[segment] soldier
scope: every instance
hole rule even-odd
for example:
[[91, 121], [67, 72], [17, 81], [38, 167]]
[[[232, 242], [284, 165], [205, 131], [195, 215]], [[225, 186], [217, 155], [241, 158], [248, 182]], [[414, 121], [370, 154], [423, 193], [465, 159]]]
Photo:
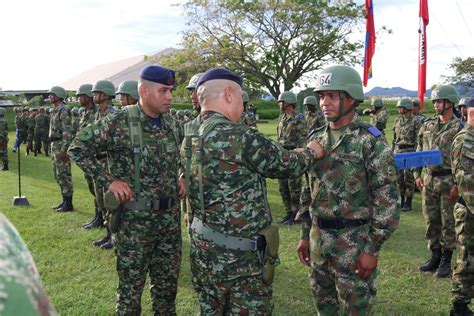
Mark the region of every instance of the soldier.
[[171, 108], [169, 113], [172, 118], [175, 119], [176, 119], [176, 114], [177, 110], [175, 108]]
[[137, 103], [139, 98], [138, 91], [138, 81], [134, 80], [126, 80], [122, 82], [121, 82], [116, 92], [116, 94], [120, 95], [120, 103], [122, 107], [129, 105], [132, 105]]
[[45, 111], [44, 107], [40, 107], [39, 112], [35, 118], [35, 126], [34, 130], [35, 138], [35, 145], [34, 149], [35, 157], [39, 153], [40, 155], [42, 146], [46, 157], [49, 156], [49, 141], [48, 137], [49, 125], [49, 118]]
[[63, 199], [62, 203], [52, 208], [59, 212], [68, 212], [74, 210], [72, 202], [73, 198], [73, 188], [71, 170], [71, 165], [67, 155], [67, 151], [72, 139], [72, 134], [71, 115], [69, 111], [66, 107], [63, 101], [67, 96], [63, 87], [55, 86], [48, 91], [49, 95], [49, 99], [54, 106], [54, 109], [50, 121], [49, 138], [51, 142], [51, 152], [53, 163], [53, 173], [57, 182], [60, 187]]
[[[185, 169], [188, 197], [190, 199], [193, 216], [191, 228], [191, 266], [194, 287], [197, 292], [202, 315], [271, 315], [272, 307], [272, 283], [271, 272], [278, 254], [278, 232], [275, 226], [271, 226], [271, 216], [262, 177], [287, 177], [301, 175], [315, 158], [322, 156], [322, 148], [314, 143], [299, 153], [286, 150], [254, 129], [238, 123], [242, 112], [242, 78], [225, 69], [211, 69], [201, 76], [197, 85], [197, 92], [201, 108], [200, 116], [185, 125], [185, 137], [181, 153]], [[263, 253], [263, 243], [267, 243], [268, 255]], [[255, 247], [251, 248], [253, 239]]]
[[0, 159], [2, 162], [2, 167], [1, 171], [7, 171], [9, 170], [8, 163], [8, 126], [7, 121], [5, 117], [5, 109], [2, 107], [0, 107]]
[[[184, 179], [178, 183], [179, 146], [182, 137], [175, 121], [166, 114], [172, 101], [172, 92], [175, 82], [174, 71], [159, 66], [151, 65], [141, 70], [138, 89], [140, 98], [138, 104], [126, 107], [82, 129], [69, 149], [69, 156], [87, 173], [111, 193], [120, 207], [115, 211], [111, 227], [118, 230], [114, 235], [114, 244], [116, 249], [118, 280], [116, 315], [136, 315], [141, 313], [141, 297], [148, 272], [150, 279], [150, 288], [154, 314], [175, 315], [175, 302], [180, 265], [181, 247], [180, 217], [178, 195], [184, 196]], [[104, 169], [96, 157], [106, 150], [108, 158], [108, 169]], [[117, 223], [117, 227], [112, 227], [113, 222]]]
[[372, 104], [371, 102], [372, 107], [369, 111], [365, 110], [363, 114], [370, 114], [370, 120], [372, 125], [373, 125], [380, 131], [384, 134], [384, 130], [385, 130], [388, 119], [390, 115], [388, 111], [384, 106], [383, 100], [380, 98], [374, 98], [376, 99], [372, 99]]
[[[279, 119], [277, 130], [277, 141], [286, 149], [291, 150], [304, 145], [306, 141], [304, 116], [300, 115], [295, 112], [296, 98], [295, 94], [289, 91], [285, 91], [279, 95], [278, 101], [281, 113]], [[300, 206], [301, 185], [302, 187], [301, 177], [294, 177], [287, 179], [279, 179], [279, 191], [287, 213], [286, 215], [279, 223], [287, 225], [293, 225]]]
[[420, 113], [421, 107], [420, 99], [416, 98], [413, 101], [413, 106], [414, 106], [413, 110], [413, 114], [420, 125], [426, 121], [430, 118], [423, 113]]
[[191, 103], [192, 101], [193, 110], [192, 114], [190, 116], [189, 120], [191, 120], [195, 118], [199, 115], [201, 108], [197, 97], [196, 90], [196, 85], [202, 73], [198, 73], [193, 76], [190, 80], [187, 87], [186, 87], [190, 93]]
[[[412, 112], [413, 108], [413, 102], [407, 98], [403, 98], [398, 101], [396, 106], [399, 110], [400, 115], [395, 119], [393, 127], [393, 134], [392, 149], [394, 153], [413, 152], [415, 151], [418, 132], [421, 124], [417, 121]], [[401, 197], [401, 211], [412, 211], [412, 200], [415, 188], [415, 184], [412, 170], [409, 169], [406, 169], [398, 171], [398, 186]]]
[[80, 118], [79, 109], [78, 107], [74, 107], [70, 110], [71, 114], [72, 133], [72, 138], [74, 138], [79, 128], [80, 122]]
[[462, 129], [461, 121], [454, 116], [453, 109], [458, 100], [458, 96], [453, 86], [447, 85], [439, 85], [432, 92], [431, 96], [437, 116], [423, 123], [418, 133], [417, 150], [430, 150], [439, 149], [442, 153], [442, 166], [431, 166], [415, 169], [414, 174], [416, 184], [422, 194], [422, 208], [427, 227], [425, 237], [428, 241], [428, 247], [432, 253], [430, 259], [418, 269], [423, 272], [435, 272], [435, 277], [444, 278], [451, 275], [451, 260], [453, 251], [455, 247], [455, 233], [453, 211], [453, 207], [456, 197], [452, 194], [453, 180], [451, 170], [451, 145], [455, 135]]
[[467, 120], [467, 108], [466, 104], [468, 100], [467, 98], [462, 98], [457, 105], [461, 121], [466, 122]]
[[243, 101], [243, 105], [244, 111], [243, 111], [241, 116], [240, 123], [255, 128], [257, 128], [257, 126], [255, 118], [253, 114], [253, 112], [249, 112], [247, 106], [248, 101], [249, 103], [249, 97], [247, 92], [243, 91], [242, 99]]
[[472, 315], [472, 311], [468, 307], [472, 297], [472, 288], [474, 284], [474, 273], [472, 270], [472, 264], [474, 260], [474, 193], [474, 97], [464, 102], [466, 106], [467, 113], [466, 118], [467, 123], [464, 129], [456, 135], [451, 148], [451, 167], [454, 183], [460, 196], [454, 208], [456, 235], [459, 247], [456, 267], [453, 274], [452, 299], [453, 306], [450, 315], [455, 316]]
[[57, 315], [55, 308], [50, 302], [43, 285], [37, 268], [32, 256], [16, 229], [4, 215], [0, 213], [0, 272], [0, 283], [1, 295], [0, 306], [2, 315], [37, 315], [50, 316]]
[[[35, 138], [35, 118], [38, 113], [38, 109], [36, 107], [30, 109], [30, 113], [28, 116], [28, 131], [26, 152], [25, 155], [29, 155], [29, 151], [34, 151], [34, 147], [33, 142]], [[34, 156], [37, 156], [36, 152]]]
[[319, 95], [321, 106], [328, 124], [316, 130], [310, 138], [320, 142], [326, 150], [326, 157], [315, 162], [311, 169], [316, 176], [311, 207], [311, 219], [302, 224], [301, 238], [297, 251], [300, 261], [310, 268], [309, 278], [315, 304], [318, 315], [368, 315], [374, 302], [376, 291], [375, 283], [377, 276], [378, 257], [383, 243], [388, 239], [399, 223], [400, 211], [398, 205], [399, 194], [396, 182], [396, 170], [393, 154], [380, 131], [362, 120], [356, 113], [356, 108], [364, 99], [361, 77], [352, 67], [336, 65], [325, 69], [318, 77], [315, 90]]
[[21, 112], [22, 113], [18, 122], [19, 133], [20, 137], [21, 143], [26, 144], [27, 144], [28, 132], [28, 120], [29, 112], [27, 107], [24, 107]]

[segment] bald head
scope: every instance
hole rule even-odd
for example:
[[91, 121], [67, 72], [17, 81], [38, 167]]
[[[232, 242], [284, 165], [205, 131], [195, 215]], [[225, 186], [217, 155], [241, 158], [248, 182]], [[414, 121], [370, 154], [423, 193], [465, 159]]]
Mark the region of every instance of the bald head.
[[239, 121], [243, 110], [242, 95], [242, 88], [235, 82], [230, 80], [220, 79], [210, 80], [203, 83], [198, 87], [197, 92], [198, 100], [201, 107], [201, 111], [213, 111], [222, 114], [227, 118], [235, 122]]

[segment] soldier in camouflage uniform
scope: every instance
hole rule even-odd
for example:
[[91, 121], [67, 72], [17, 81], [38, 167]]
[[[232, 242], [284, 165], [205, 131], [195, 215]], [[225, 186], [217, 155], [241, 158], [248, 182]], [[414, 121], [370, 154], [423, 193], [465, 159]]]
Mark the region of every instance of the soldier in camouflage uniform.
[[[392, 149], [394, 153], [413, 152], [415, 151], [418, 132], [421, 124], [417, 121], [412, 112], [413, 108], [413, 102], [407, 98], [403, 98], [398, 101], [396, 106], [399, 110], [400, 115], [395, 119], [393, 127], [393, 134]], [[412, 199], [414, 194], [415, 184], [412, 170], [408, 169], [398, 171], [398, 185], [401, 196], [401, 211], [412, 211]]]
[[70, 110], [71, 114], [72, 133], [72, 138], [74, 138], [75, 137], [78, 130], [79, 129], [80, 121], [81, 118], [79, 113], [79, 109], [78, 107], [74, 107]]
[[247, 106], [249, 99], [248, 93], [245, 91], [243, 91], [243, 95], [242, 96], [244, 111], [243, 111], [240, 119], [240, 123], [255, 128], [257, 128], [257, 126], [255, 118], [253, 114], [253, 112], [249, 112]]
[[5, 112], [6, 112], [4, 108], [0, 108], [0, 159], [2, 162], [2, 167], [1, 171], [5, 171], [9, 170], [8, 163], [8, 126], [7, 121], [5, 117]]
[[[278, 101], [281, 113], [279, 119], [277, 130], [277, 141], [286, 149], [290, 150], [303, 146], [306, 142], [306, 136], [304, 116], [295, 112], [296, 98], [295, 94], [289, 91], [285, 91], [279, 95]], [[295, 218], [300, 208], [300, 198], [302, 185], [302, 181], [301, 177], [293, 177], [288, 179], [279, 179], [279, 191], [287, 213], [285, 217], [279, 222], [286, 225], [290, 225], [294, 224]]]
[[197, 99], [196, 89], [196, 85], [202, 73], [198, 73], [193, 76], [190, 80], [187, 87], [186, 87], [190, 93], [190, 96], [193, 108], [193, 111], [189, 117], [188, 121], [192, 120], [198, 116], [201, 110], [201, 109], [198, 98]]
[[318, 315], [368, 315], [375, 300], [378, 259], [382, 244], [388, 239], [399, 223], [400, 211], [398, 205], [399, 194], [396, 182], [396, 170], [393, 154], [380, 131], [362, 120], [356, 113], [356, 108], [364, 99], [361, 78], [355, 70], [347, 66], [333, 66], [324, 70], [318, 77], [315, 90], [319, 95], [321, 106], [329, 124], [316, 130], [310, 138], [319, 141], [327, 152], [324, 158], [314, 163], [311, 169], [317, 175], [314, 183], [312, 204], [310, 210], [312, 219], [303, 223], [300, 243], [297, 250], [300, 260], [310, 268], [310, 284]]
[[[26, 151], [25, 155], [29, 155], [29, 151], [34, 151], [34, 146], [33, 142], [35, 138], [35, 118], [38, 113], [38, 109], [36, 108], [32, 108], [30, 109], [30, 113], [28, 116], [28, 129], [27, 144]], [[34, 156], [37, 156], [36, 152]]]
[[416, 98], [413, 101], [413, 106], [414, 106], [413, 110], [413, 114], [420, 125], [428, 120], [430, 118], [423, 113], [420, 113], [421, 107], [420, 99]]
[[[263, 231], [269, 230], [272, 221], [262, 177], [287, 177], [300, 175], [305, 171], [313, 159], [322, 155], [322, 148], [315, 144], [299, 153], [287, 150], [254, 129], [239, 123], [242, 110], [242, 78], [225, 69], [211, 69], [201, 76], [197, 89], [202, 108], [200, 116], [185, 125], [185, 136], [181, 153], [185, 170], [188, 195], [194, 216], [191, 227], [191, 267], [194, 287], [197, 292], [202, 315], [271, 315], [273, 305], [271, 279], [266, 279], [262, 270], [263, 264], [258, 257], [262, 248], [257, 247], [258, 251], [251, 251], [251, 238], [255, 238]], [[268, 246], [273, 243], [275, 239], [265, 238]]]
[[138, 81], [134, 80], [126, 80], [122, 82], [121, 82], [116, 92], [116, 94], [120, 95], [120, 103], [122, 107], [129, 105], [132, 105], [137, 103], [139, 98], [138, 91]]
[[372, 125], [373, 125], [384, 134], [384, 130], [385, 130], [388, 119], [390, 115], [388, 110], [384, 107], [383, 100], [379, 98], [376, 98], [372, 100], [372, 109], [366, 109], [363, 114], [369, 114], [370, 116], [370, 121]]
[[466, 122], [467, 120], [467, 108], [466, 104], [468, 100], [468, 98], [462, 98], [457, 105], [461, 121]]
[[453, 180], [451, 170], [451, 147], [454, 137], [462, 128], [461, 121], [453, 115], [453, 109], [458, 100], [457, 94], [453, 86], [447, 85], [440, 85], [432, 91], [431, 97], [437, 116], [423, 123], [418, 133], [417, 150], [432, 150], [439, 149], [442, 153], [442, 166], [431, 166], [415, 169], [414, 174], [416, 184], [422, 194], [422, 208], [427, 226], [425, 237], [428, 241], [428, 247], [432, 253], [430, 259], [418, 268], [423, 272], [435, 272], [435, 276], [439, 278], [449, 277], [451, 273], [451, 258], [456, 245], [453, 210], [456, 197], [451, 190], [453, 186]]
[[60, 188], [63, 199], [62, 203], [52, 208], [59, 212], [67, 212], [74, 210], [72, 202], [73, 198], [73, 189], [70, 160], [67, 155], [67, 150], [72, 140], [72, 132], [71, 115], [69, 111], [66, 107], [63, 101], [67, 96], [63, 87], [55, 86], [48, 90], [50, 102], [54, 105], [54, 109], [50, 121], [49, 138], [51, 142], [51, 152], [53, 163], [53, 174]]
[[29, 112], [27, 107], [24, 107], [21, 112], [22, 113], [20, 117], [19, 118], [17, 127], [19, 130], [20, 139], [22, 144], [27, 144], [28, 132], [28, 120]]
[[[155, 65], [144, 68], [141, 72], [138, 89], [140, 97], [138, 105], [126, 107], [82, 129], [69, 149], [69, 155], [81, 168], [111, 193], [121, 205], [120, 221], [114, 239], [117, 261], [118, 280], [116, 315], [139, 315], [141, 311], [141, 297], [148, 273], [150, 277], [150, 288], [154, 314], [175, 315], [175, 302], [180, 265], [181, 245], [180, 217], [178, 195], [184, 196], [184, 180], [178, 183], [179, 144], [182, 138], [175, 121], [166, 113], [172, 101], [171, 91], [175, 87], [174, 71]], [[104, 169], [96, 157], [106, 150], [108, 158], [108, 169]], [[135, 141], [131, 140], [133, 128], [137, 124], [142, 138], [133, 133]], [[128, 109], [132, 110], [137, 114], [132, 117]], [[136, 166], [133, 161], [139, 162]]]
[[464, 129], [456, 135], [451, 148], [451, 168], [455, 185], [459, 194], [459, 198], [454, 208], [454, 212], [456, 233], [459, 249], [457, 260], [457, 264], [453, 274], [452, 300], [453, 306], [450, 315], [457, 316], [472, 315], [472, 311], [468, 307], [474, 293], [472, 289], [474, 285], [474, 272], [471, 267], [474, 263], [474, 97], [464, 102], [467, 110], [466, 121], [467, 123]]
[[4, 215], [0, 212], [0, 294], [0, 314], [5, 316], [10, 315], [35, 315], [48, 316], [57, 315], [55, 308], [50, 302], [43, 285], [37, 268], [30, 252], [16, 229]]
[[44, 152], [45, 156], [49, 156], [49, 140], [48, 135], [50, 118], [46, 113], [44, 107], [40, 107], [38, 115], [35, 118], [35, 127], [34, 131], [35, 135], [35, 147], [34, 149], [35, 153], [35, 157], [39, 152], [41, 155], [41, 148], [43, 147]]

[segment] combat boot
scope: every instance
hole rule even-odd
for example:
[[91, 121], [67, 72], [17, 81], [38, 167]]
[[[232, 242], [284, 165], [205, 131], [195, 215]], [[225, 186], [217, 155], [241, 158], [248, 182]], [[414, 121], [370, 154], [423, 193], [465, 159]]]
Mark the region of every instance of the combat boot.
[[290, 220], [294, 221], [294, 214], [292, 212], [288, 211], [287, 212], [287, 213], [284, 218], [280, 221], [277, 223], [282, 224], [286, 224], [284, 223]]
[[296, 223], [295, 218], [295, 213], [290, 213], [290, 215], [288, 219], [282, 222], [283, 225], [292, 225]]
[[74, 210], [72, 202], [72, 196], [68, 197], [69, 196], [64, 196], [64, 204], [60, 207], [55, 210], [58, 212], [69, 212]]
[[400, 211], [407, 212], [412, 210], [412, 197], [407, 197], [403, 206]]
[[7, 171], [9, 170], [8, 163], [9, 162], [3, 161], [3, 165], [1, 171]]
[[455, 302], [454, 301], [453, 306], [450, 311], [450, 316], [474, 316], [474, 314], [470, 309], [468, 306], [468, 303], [459, 303]]
[[441, 250], [439, 249], [434, 249], [436, 250], [432, 250], [432, 254], [430, 259], [424, 264], [419, 267], [419, 270], [422, 272], [432, 272], [436, 270], [439, 267], [441, 259]]
[[104, 220], [102, 214], [102, 212], [98, 211], [96, 211], [96, 216], [94, 220], [89, 224], [84, 226], [85, 229], [90, 229], [104, 227]]
[[403, 209], [405, 205], [405, 196], [403, 195], [399, 196], [401, 197], [400, 208]]
[[107, 234], [102, 238], [98, 240], [96, 240], [92, 242], [94, 246], [101, 247], [101, 245], [107, 243], [111, 237], [111, 234], [108, 228], [109, 227], [106, 227], [107, 231]]
[[114, 245], [112, 237], [109, 231], [108, 236], [108, 240], [100, 245], [100, 248], [106, 250], [108, 250], [112, 249]]
[[82, 224], [82, 228], [83, 227], [87, 229], [86, 226], [90, 226], [92, 223], [96, 221], [98, 216], [99, 216], [98, 214], [99, 212], [97, 206], [95, 208], [95, 217], [90, 221], [86, 223]]
[[28, 156], [30, 151], [29, 147], [26, 147], [26, 151], [25, 155]]
[[37, 150], [34, 150], [34, 155], [36, 158], [38, 154]]
[[442, 255], [440, 264], [435, 273], [436, 278], [445, 278], [451, 276], [451, 261], [453, 252], [446, 250], [448, 251], [444, 251], [443, 255]]
[[63, 198], [62, 202], [58, 205], [50, 207], [54, 210], [56, 210], [61, 207], [62, 207], [65, 202], [65, 198], [64, 195], [62, 196]]

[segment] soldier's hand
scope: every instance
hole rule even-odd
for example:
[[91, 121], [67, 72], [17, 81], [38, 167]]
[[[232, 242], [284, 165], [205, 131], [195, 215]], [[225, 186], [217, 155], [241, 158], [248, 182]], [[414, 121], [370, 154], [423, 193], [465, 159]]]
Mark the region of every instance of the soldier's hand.
[[178, 194], [180, 199], [181, 199], [185, 198], [186, 194], [186, 186], [184, 177], [180, 177], [178, 181], [178, 186], [179, 190]]
[[118, 203], [124, 203], [133, 200], [133, 193], [127, 182], [122, 181], [120, 180], [115, 180], [113, 181], [112, 181], [108, 188], [108, 190], [114, 194], [114, 196]]
[[356, 268], [355, 272], [361, 279], [365, 279], [369, 278], [377, 266], [378, 262], [378, 258], [369, 254], [367, 254], [362, 251], [359, 256], [356, 264]]
[[302, 239], [302, 241], [301, 239], [297, 248], [297, 253], [300, 260], [303, 264], [309, 267], [311, 266], [310, 263], [309, 243], [309, 240], [306, 240]]
[[454, 205], [458, 199], [459, 195], [458, 194], [458, 188], [457, 186], [453, 186], [450, 190], [449, 195], [449, 199], [451, 203], [452, 204]]
[[420, 192], [422, 192], [423, 186], [423, 182], [421, 178], [422, 177], [419, 177], [415, 179], [416, 186], [417, 186]]
[[305, 147], [310, 148], [316, 152], [316, 159], [318, 159], [322, 158], [325, 154], [325, 152], [322, 146], [317, 142], [313, 140], [313, 141], [308, 142], [307, 146]]

